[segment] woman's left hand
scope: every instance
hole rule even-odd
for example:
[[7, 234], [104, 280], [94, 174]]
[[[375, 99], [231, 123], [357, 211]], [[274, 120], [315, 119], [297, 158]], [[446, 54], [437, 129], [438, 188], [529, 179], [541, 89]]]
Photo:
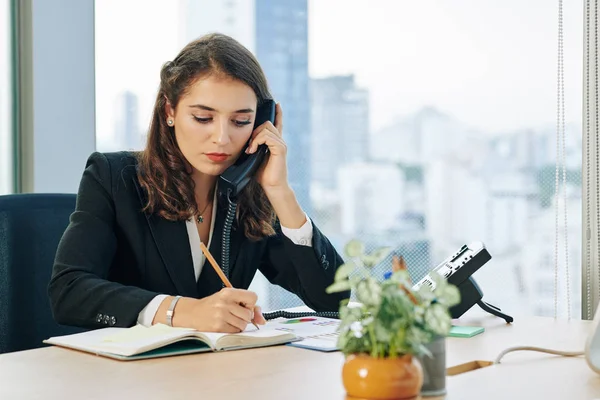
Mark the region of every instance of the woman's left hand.
[[262, 124], [253, 131], [250, 143], [246, 152], [249, 154], [255, 153], [259, 145], [265, 144], [269, 147], [269, 152], [265, 161], [256, 173], [256, 178], [259, 183], [267, 193], [289, 188], [287, 177], [287, 166], [286, 162], [287, 146], [282, 136], [282, 111], [279, 102], [276, 106], [275, 124], [268, 121]]

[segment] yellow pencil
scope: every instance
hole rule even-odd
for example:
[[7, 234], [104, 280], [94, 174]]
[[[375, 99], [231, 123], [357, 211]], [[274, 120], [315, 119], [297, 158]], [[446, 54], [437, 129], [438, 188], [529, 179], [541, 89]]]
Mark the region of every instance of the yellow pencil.
[[[226, 287], [233, 288], [230, 282], [221, 269], [218, 265], [216, 261], [210, 253], [202, 241], [200, 244], [202, 251], [209, 262], [212, 266], [219, 277]], [[258, 330], [259, 328], [256, 323], [253, 320], [252, 323]]]

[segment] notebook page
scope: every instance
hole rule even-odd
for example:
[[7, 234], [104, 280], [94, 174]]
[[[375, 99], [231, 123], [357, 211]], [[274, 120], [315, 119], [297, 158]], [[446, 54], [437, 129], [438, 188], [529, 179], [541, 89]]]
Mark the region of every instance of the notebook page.
[[105, 351], [122, 355], [131, 355], [150, 350], [172, 342], [178, 339], [188, 336], [193, 337], [194, 329], [170, 327], [162, 324], [157, 324], [150, 327], [139, 325], [123, 330], [115, 334], [104, 336], [99, 344]]
[[259, 345], [272, 342], [277, 343], [285, 338], [290, 339], [295, 339], [294, 335], [290, 333], [267, 328], [263, 326], [258, 331], [253, 325], [248, 325], [245, 331], [238, 333], [231, 334], [208, 332], [202, 332], [202, 334], [214, 343], [217, 343], [219, 347], [246, 346]]
[[180, 338], [187, 336], [193, 336], [194, 329], [171, 328], [166, 326], [155, 325], [151, 328], [139, 325], [129, 328], [105, 328], [76, 334], [57, 337], [52, 337], [44, 342], [57, 345], [95, 353], [110, 353], [123, 356], [129, 356], [157, 348], [165, 344], [173, 342]]
[[138, 325], [122, 330], [117, 333], [103, 337], [102, 342], [123, 343], [128, 343], [142, 341], [149, 339], [161, 337], [171, 334], [178, 334], [182, 332], [193, 332], [193, 329], [170, 327], [163, 324], [155, 324], [154, 326], [148, 327], [142, 325]]

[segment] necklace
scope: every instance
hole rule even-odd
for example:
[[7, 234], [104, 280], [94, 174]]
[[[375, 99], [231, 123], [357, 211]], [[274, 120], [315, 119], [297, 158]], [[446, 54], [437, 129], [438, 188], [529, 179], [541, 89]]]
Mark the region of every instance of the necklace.
[[209, 202], [197, 217], [198, 224], [199, 223], [203, 223], [204, 221], [203, 215], [202, 214], [206, 211], [208, 207], [212, 202]]

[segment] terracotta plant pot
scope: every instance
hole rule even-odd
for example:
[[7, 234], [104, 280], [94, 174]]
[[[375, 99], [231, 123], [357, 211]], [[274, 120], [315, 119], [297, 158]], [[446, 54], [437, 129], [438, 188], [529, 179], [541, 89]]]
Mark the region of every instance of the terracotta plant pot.
[[423, 372], [419, 360], [411, 355], [406, 355], [394, 358], [375, 358], [365, 355], [348, 355], [342, 369], [342, 378], [345, 389], [349, 397], [368, 399], [412, 399], [419, 395], [423, 382]]

